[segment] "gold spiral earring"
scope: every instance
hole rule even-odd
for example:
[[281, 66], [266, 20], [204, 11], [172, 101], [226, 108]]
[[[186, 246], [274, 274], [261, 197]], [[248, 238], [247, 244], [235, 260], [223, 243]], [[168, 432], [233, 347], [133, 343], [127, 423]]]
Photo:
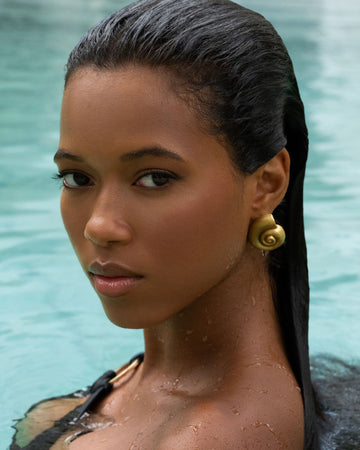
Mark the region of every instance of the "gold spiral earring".
[[254, 220], [249, 229], [248, 238], [251, 244], [255, 247], [264, 251], [268, 251], [275, 250], [283, 244], [285, 240], [285, 232], [281, 225], [277, 225], [271, 213]]

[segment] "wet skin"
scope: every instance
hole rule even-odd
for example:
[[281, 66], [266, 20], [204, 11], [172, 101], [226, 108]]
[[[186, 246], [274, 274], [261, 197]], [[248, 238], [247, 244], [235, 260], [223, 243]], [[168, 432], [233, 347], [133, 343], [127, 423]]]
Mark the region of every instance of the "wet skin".
[[[64, 185], [61, 202], [63, 220], [79, 261], [97, 292], [109, 319], [120, 327], [145, 328], [146, 359], [140, 370], [120, 389], [115, 390], [99, 408], [100, 413], [113, 417], [115, 426], [80, 437], [70, 447], [75, 449], [92, 448], [221, 448], [226, 437], [226, 448], [246, 448], [245, 443], [252, 442], [253, 448], [263, 448], [264, 442], [270, 448], [301, 448], [303, 428], [301, 397], [284, 352], [272, 298], [265, 258], [247, 242], [248, 227], [252, 219], [273, 210], [282, 199], [287, 187], [289, 172], [289, 160], [285, 149], [251, 176], [242, 174], [233, 167], [228, 152], [221, 141], [208, 132], [207, 127], [185, 101], [174, 94], [172, 78], [163, 71], [139, 67], [127, 67], [111, 71], [99, 71], [89, 68], [79, 70], [71, 79], [64, 93], [59, 150], [55, 157]], [[104, 443], [96, 447], [96, 439]]]

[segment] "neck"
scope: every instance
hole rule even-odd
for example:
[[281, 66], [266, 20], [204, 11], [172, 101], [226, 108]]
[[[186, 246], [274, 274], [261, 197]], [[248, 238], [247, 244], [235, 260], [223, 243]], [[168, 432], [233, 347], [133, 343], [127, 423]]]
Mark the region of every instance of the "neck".
[[207, 293], [193, 302], [186, 308], [163, 323], [144, 331], [145, 343], [145, 361], [143, 371], [144, 376], [151, 373], [164, 376], [170, 379], [186, 379], [187, 374], [192, 380], [196, 372], [205, 383], [224, 376], [223, 371], [268, 361], [270, 357], [286, 365], [286, 359], [282, 345], [280, 333], [272, 296], [271, 283], [266, 266], [266, 260], [258, 254], [251, 265], [237, 270]]

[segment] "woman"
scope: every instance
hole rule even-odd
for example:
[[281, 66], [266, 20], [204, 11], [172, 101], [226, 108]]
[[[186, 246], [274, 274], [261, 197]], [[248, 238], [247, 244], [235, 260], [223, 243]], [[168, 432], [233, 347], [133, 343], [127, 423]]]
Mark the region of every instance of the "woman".
[[18, 427], [12, 448], [50, 448], [93, 449], [134, 448], [155, 449], [266, 448], [316, 449], [315, 405], [311, 385], [308, 352], [308, 283], [302, 207], [302, 191], [308, 144], [304, 113], [290, 59], [280, 37], [263, 17], [227, 0], [142, 0], [114, 14], [85, 34], [68, 59], [61, 123], [60, 145], [55, 157], [63, 184], [61, 206], [64, 223], [83, 269], [98, 294], [109, 320], [122, 327], [144, 329], [145, 358], [138, 357], [111, 383], [112, 372], [91, 389], [102, 394], [84, 405], [89, 391], [66, 398], [53, 399], [34, 406]]

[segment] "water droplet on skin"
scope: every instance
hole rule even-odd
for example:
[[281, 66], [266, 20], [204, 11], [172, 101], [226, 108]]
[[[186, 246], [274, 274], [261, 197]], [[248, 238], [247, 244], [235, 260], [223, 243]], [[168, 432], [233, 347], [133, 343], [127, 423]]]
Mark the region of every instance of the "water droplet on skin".
[[194, 425], [192, 425], [190, 426], [194, 432], [196, 434], [197, 434], [200, 427], [201, 427], [201, 423], [198, 424]]
[[193, 330], [186, 330], [186, 334], [189, 335], [190, 335], [195, 331]]
[[[109, 418], [95, 414], [92, 417], [88, 414], [80, 420], [82, 430], [96, 431], [104, 429], [110, 426], [114, 426], [113, 420]], [[75, 440], [78, 435], [79, 431], [75, 431], [74, 433], [67, 437], [64, 444], [70, 444], [74, 440]]]
[[240, 415], [240, 412], [238, 408], [233, 407], [231, 410], [234, 415]]
[[283, 443], [281, 441], [270, 424], [269, 423], [265, 423], [258, 421], [257, 420], [254, 424], [255, 427], [257, 428], [263, 426], [267, 428], [273, 435], [277, 441], [277, 442], [279, 445], [279, 449], [284, 447]]

